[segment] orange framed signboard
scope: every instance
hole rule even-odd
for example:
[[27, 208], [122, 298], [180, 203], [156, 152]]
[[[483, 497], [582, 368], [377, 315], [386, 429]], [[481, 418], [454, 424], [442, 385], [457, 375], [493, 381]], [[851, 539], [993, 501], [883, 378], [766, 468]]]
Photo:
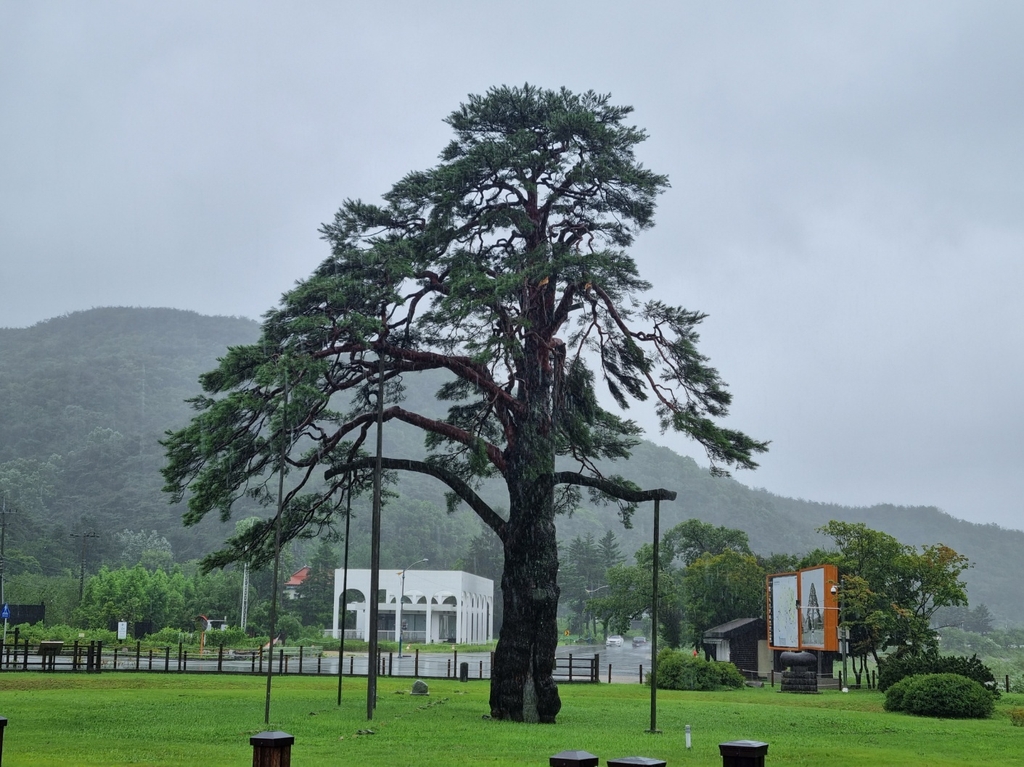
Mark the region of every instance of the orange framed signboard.
[[838, 572], [834, 565], [823, 565], [804, 569], [793, 573], [784, 573], [767, 576], [767, 603], [768, 645], [775, 650], [812, 650], [838, 652], [839, 648], [838, 633], [839, 612], [837, 596], [832, 593], [832, 586], [837, 584]]

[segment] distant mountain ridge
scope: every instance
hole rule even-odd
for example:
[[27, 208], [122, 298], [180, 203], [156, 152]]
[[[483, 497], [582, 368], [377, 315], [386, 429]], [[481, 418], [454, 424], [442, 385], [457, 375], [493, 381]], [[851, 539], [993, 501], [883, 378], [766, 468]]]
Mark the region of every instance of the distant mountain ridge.
[[[113, 558], [113, 533], [125, 529], [154, 529], [169, 539], [179, 560], [203, 555], [219, 543], [228, 531], [214, 519], [190, 531], [181, 526], [179, 509], [171, 508], [160, 490], [163, 453], [158, 441], [166, 430], [183, 426], [191, 415], [186, 399], [199, 393], [198, 376], [213, 367], [229, 346], [256, 342], [260, 324], [244, 318], [205, 316], [175, 309], [103, 308], [64, 315], [23, 329], [0, 329], [0, 487], [25, 513], [11, 516], [8, 544], [14, 541], [24, 556], [36, 557], [42, 571], [78, 568], [76, 549], [69, 544], [68, 532], [87, 527], [105, 532], [96, 542], [95, 556]], [[734, 479], [713, 478], [693, 460], [646, 441], [637, 447], [630, 461], [607, 465], [608, 473], [620, 473], [645, 488], [666, 487], [678, 492], [677, 501], [662, 503], [661, 530], [692, 517], [746, 531], [755, 551], [801, 553], [829, 543], [814, 530], [833, 518], [864, 523], [914, 545], [944, 543], [970, 558], [975, 566], [966, 574], [972, 605], [985, 602], [999, 622], [1024, 622], [1024, 592], [1018, 585], [1015, 566], [1024, 545], [1024, 532], [959, 520], [933, 507], [849, 507], [787, 498], [749, 487]], [[642, 507], [634, 517], [632, 530], [623, 529], [612, 508], [585, 506], [558, 521], [562, 540], [592, 531], [598, 538], [612, 528], [628, 553], [651, 538], [651, 510]], [[442, 505], [442, 487], [421, 478], [409, 478], [398, 489], [414, 501]], [[409, 386], [407, 407], [431, 407], [432, 386]], [[422, 451], [416, 435], [396, 429], [390, 445], [404, 452]], [[500, 505], [500, 488], [492, 484], [483, 491]]]

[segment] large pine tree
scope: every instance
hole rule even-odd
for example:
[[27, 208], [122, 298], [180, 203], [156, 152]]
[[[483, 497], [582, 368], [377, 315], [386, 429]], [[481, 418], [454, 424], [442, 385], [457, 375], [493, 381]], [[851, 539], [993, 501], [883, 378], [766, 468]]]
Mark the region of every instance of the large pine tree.
[[[626, 250], [636, 234], [652, 225], [655, 201], [668, 179], [644, 168], [633, 155], [646, 133], [624, 123], [632, 108], [610, 104], [610, 96], [526, 87], [499, 87], [470, 99], [446, 119], [455, 134], [436, 167], [405, 176], [376, 205], [349, 199], [323, 232], [333, 254], [266, 315], [260, 343], [231, 350], [218, 368], [201, 378], [206, 393], [190, 426], [168, 437], [167, 488], [176, 499], [188, 495], [187, 524], [215, 510], [226, 516], [242, 493], [271, 504], [275, 497], [269, 476], [286, 444], [289, 489], [283, 524], [286, 539], [331, 524], [346, 487], [364, 488], [373, 463], [364, 449], [374, 427], [377, 375], [388, 384], [383, 418], [422, 428], [431, 457], [424, 463], [388, 456], [384, 469], [426, 472], [448, 485], [453, 503], [464, 500], [500, 538], [506, 556], [502, 581], [504, 620], [492, 670], [491, 715], [516, 720], [553, 722], [561, 704], [551, 675], [557, 639], [556, 514], [577, 504], [581, 487], [617, 501], [626, 519], [636, 503], [673, 494], [641, 491], [616, 477], [601, 477], [594, 461], [627, 457], [640, 432], [635, 424], [601, 407], [594, 391], [598, 374], [619, 407], [652, 398], [663, 427], [687, 433], [704, 446], [716, 472], [728, 466], [753, 467], [752, 456], [766, 445], [716, 423], [727, 411], [731, 395], [696, 347], [696, 328], [705, 315], [638, 298], [647, 288]], [[398, 391], [428, 369], [446, 371], [449, 378], [436, 395], [449, 404], [445, 416], [405, 410]], [[270, 522], [234, 538], [206, 563], [212, 566], [269, 551]], [[508, 490], [508, 516], [497, 513], [474, 492], [476, 481], [500, 476]], [[556, 455], [568, 458], [575, 471], [556, 471]]]

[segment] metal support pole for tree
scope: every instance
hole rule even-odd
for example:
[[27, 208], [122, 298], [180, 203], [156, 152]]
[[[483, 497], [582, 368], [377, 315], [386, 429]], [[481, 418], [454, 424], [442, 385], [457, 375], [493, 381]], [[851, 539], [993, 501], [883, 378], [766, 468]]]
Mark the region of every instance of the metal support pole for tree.
[[277, 601], [281, 539], [281, 527], [284, 504], [283, 497], [284, 474], [288, 443], [287, 432], [288, 383], [287, 370], [285, 367], [284, 378], [282, 415], [281, 422], [281, 448], [279, 472], [278, 505], [275, 519], [274, 548], [275, 553], [274, 560], [272, 588], [272, 597], [270, 613], [270, 634], [269, 638], [270, 656], [270, 661], [267, 665], [266, 697], [265, 706], [265, 723], [269, 725], [270, 719], [271, 695], [273, 669], [273, 652], [276, 624]]
[[343, 566], [343, 589], [341, 605], [341, 632], [339, 648], [338, 671], [338, 686], [337, 705], [341, 705], [342, 692], [343, 662], [345, 642], [345, 627], [347, 616], [347, 581], [349, 558], [349, 542], [351, 511], [352, 480], [350, 475], [347, 497], [345, 531], [345, 544]]
[[373, 498], [371, 532], [371, 552], [370, 593], [366, 596], [369, 601], [368, 632], [367, 712], [367, 719], [372, 720], [376, 703], [377, 689], [377, 671], [376, 662], [378, 650], [378, 634], [377, 630], [380, 554], [381, 499], [381, 483], [383, 439], [384, 376], [383, 341], [378, 356], [377, 418], [376, 455], [373, 484]]
[[247, 626], [248, 611], [249, 603], [249, 588], [250, 584], [249, 567], [249, 563], [245, 562], [243, 566], [242, 598], [240, 620], [240, 629], [244, 632]]

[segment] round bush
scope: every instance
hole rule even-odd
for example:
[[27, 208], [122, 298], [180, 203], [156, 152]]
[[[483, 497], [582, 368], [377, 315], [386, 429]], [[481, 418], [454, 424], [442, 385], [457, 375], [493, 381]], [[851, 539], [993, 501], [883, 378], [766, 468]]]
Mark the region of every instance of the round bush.
[[999, 697], [999, 691], [992, 670], [975, 656], [970, 657], [951, 655], [940, 655], [935, 649], [919, 654], [887, 657], [880, 662], [878, 674], [878, 689], [884, 693], [891, 685], [906, 677], [927, 674], [957, 674], [974, 680], [990, 690], [995, 697]]
[[745, 680], [742, 674], [734, 664], [730, 662], [714, 662], [712, 663], [718, 674], [718, 679], [717, 681], [719, 686], [734, 688], [741, 688], [745, 685]]
[[992, 715], [994, 708], [994, 695], [977, 682], [957, 674], [931, 674], [913, 678], [905, 691], [902, 703], [904, 710], [914, 715], [946, 718], [986, 718]]
[[884, 709], [887, 711], [905, 711], [904, 699], [909, 688], [920, 677], [916, 676], [908, 676], [889, 686], [885, 692]]
[[744, 683], [743, 677], [733, 664], [708, 661], [701, 657], [696, 657], [685, 651], [666, 649], [658, 653], [657, 668], [657, 687], [663, 689], [702, 691], [711, 691], [724, 687], [742, 687]]

